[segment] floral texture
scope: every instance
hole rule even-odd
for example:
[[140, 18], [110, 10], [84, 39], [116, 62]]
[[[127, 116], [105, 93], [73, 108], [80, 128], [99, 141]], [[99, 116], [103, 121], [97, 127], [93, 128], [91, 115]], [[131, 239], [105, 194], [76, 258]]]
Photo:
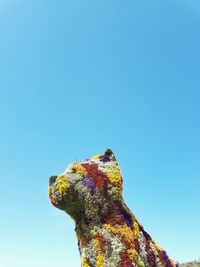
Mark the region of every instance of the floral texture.
[[76, 225], [76, 232], [81, 259], [82, 267], [142, 267], [146, 266], [153, 267], [175, 267], [176, 265], [163, 249], [159, 247], [138, 222], [135, 217], [124, 203], [122, 195], [122, 175], [117, 161], [112, 151], [108, 148], [104, 154], [95, 156], [78, 163], [73, 163], [60, 175], [51, 177], [49, 183], [49, 195], [51, 203], [56, 207], [65, 211], [72, 217]]

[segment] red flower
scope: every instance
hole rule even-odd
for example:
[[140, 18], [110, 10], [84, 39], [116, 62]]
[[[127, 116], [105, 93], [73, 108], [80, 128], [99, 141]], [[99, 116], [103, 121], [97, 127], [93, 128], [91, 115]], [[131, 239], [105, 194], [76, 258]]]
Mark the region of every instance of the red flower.
[[87, 173], [88, 176], [92, 178], [94, 182], [96, 187], [100, 189], [102, 189], [106, 183], [108, 183], [109, 180], [106, 174], [100, 170], [98, 169], [98, 165], [96, 164], [82, 164], [82, 166], [86, 169]]

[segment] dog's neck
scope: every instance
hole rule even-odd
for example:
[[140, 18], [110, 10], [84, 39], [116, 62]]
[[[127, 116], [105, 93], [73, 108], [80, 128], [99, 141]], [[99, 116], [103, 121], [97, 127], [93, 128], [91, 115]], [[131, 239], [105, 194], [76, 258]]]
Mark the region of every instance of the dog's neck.
[[76, 231], [80, 232], [80, 235], [87, 235], [92, 227], [103, 227], [104, 224], [109, 224], [113, 225], [120, 224], [124, 224], [133, 229], [132, 221], [134, 217], [130, 210], [128, 208], [123, 201], [117, 201], [114, 203], [110, 203], [110, 205], [107, 205], [106, 210], [103, 206], [99, 211], [98, 216], [93, 216], [88, 217], [85, 213], [84, 216], [79, 216], [79, 217], [76, 221], [75, 219], [76, 227]]
[[161, 248], [159, 248], [149, 235], [145, 232], [143, 228], [138, 222], [123, 201], [121, 201], [109, 207], [105, 213], [100, 214], [98, 221], [93, 218], [86, 219], [85, 215], [76, 222], [76, 231], [81, 258], [83, 267], [132, 267], [137, 266], [144, 267], [148, 266], [159, 267], [165, 266], [166, 267], [176, 267], [174, 263]]

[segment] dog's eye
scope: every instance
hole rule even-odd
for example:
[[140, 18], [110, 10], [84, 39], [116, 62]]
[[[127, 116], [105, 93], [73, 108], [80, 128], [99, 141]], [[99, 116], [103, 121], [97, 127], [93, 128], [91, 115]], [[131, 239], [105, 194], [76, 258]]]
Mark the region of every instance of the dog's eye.
[[71, 171], [72, 173], [76, 173], [76, 169], [74, 168], [72, 168]]

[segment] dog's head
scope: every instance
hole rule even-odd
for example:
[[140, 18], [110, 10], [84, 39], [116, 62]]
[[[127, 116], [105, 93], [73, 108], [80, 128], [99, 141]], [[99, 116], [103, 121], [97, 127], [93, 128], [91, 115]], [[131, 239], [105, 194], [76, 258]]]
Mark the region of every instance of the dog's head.
[[122, 197], [122, 177], [119, 166], [113, 153], [110, 149], [107, 149], [104, 154], [100, 154], [87, 159], [78, 163], [77, 162], [70, 164], [66, 170], [62, 174], [55, 176], [51, 176], [49, 180], [49, 195], [51, 203], [58, 208], [66, 211], [73, 219], [77, 220], [84, 216], [88, 219], [98, 219], [99, 215], [107, 212], [116, 201], [121, 201]]

